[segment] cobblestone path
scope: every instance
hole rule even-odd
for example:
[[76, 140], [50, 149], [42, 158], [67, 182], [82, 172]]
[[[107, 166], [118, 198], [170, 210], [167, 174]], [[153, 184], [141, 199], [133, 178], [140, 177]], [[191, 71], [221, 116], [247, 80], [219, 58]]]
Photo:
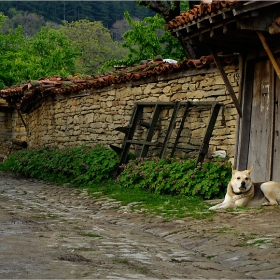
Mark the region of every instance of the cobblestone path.
[[274, 208], [228, 212], [218, 212], [211, 221], [187, 218], [166, 223], [161, 217], [149, 217], [141, 213], [132, 212], [128, 206], [124, 207], [117, 201], [104, 197], [96, 199], [91, 197], [84, 191], [54, 185], [44, 182], [20, 178], [4, 173], [0, 173], [0, 279], [27, 279], [66, 279], [182, 279], [215, 278], [236, 279], [255, 278], [259, 279], [280, 278], [280, 209]]

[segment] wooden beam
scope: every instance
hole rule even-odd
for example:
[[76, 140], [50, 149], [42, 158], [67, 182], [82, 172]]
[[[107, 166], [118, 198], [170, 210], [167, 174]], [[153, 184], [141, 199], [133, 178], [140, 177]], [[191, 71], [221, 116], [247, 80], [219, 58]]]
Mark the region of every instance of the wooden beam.
[[172, 115], [167, 132], [161, 149], [159, 157], [162, 158], [165, 156], [166, 148], [167, 150], [167, 145], [171, 136], [171, 135], [176, 123], [176, 119], [178, 114], [178, 112], [180, 108], [180, 102], [178, 101], [177, 100], [174, 104], [173, 114]]
[[[232, 11], [234, 16], [238, 16], [238, 15], [242, 14], [267, 7], [270, 6], [274, 5], [279, 3], [279, 1], [248, 1], [248, 2], [241, 6], [233, 9]], [[273, 7], [272, 8], [273, 10]]]
[[[239, 54], [239, 69], [240, 77], [239, 84], [238, 99], [239, 103], [242, 103], [242, 97], [244, 81], [245, 63], [245, 58], [244, 54]], [[236, 170], [238, 155], [238, 149], [239, 145], [238, 144], [239, 140], [240, 128], [240, 119], [239, 115], [237, 115], [236, 122], [236, 127], [235, 146], [234, 163], [234, 167]]]
[[242, 117], [242, 110], [239, 102], [232, 87], [224, 70], [216, 52], [213, 48], [210, 48], [212, 54], [215, 62], [218, 68], [226, 86], [232, 99], [240, 117], [241, 119]]
[[262, 32], [257, 31], [257, 33], [267, 54], [277, 75], [280, 80], [280, 69], [273, 55], [273, 54], [270, 49], [263, 34], [262, 33]]
[[26, 130], [27, 128], [27, 126], [20, 111], [21, 110], [19, 110], [17, 105], [15, 105], [17, 111], [19, 116], [20, 116], [20, 118], [25, 128]]
[[202, 144], [200, 148], [196, 162], [196, 166], [200, 163], [202, 163], [204, 159], [205, 156], [207, 155], [209, 147], [209, 143], [212, 136], [213, 130], [215, 126], [216, 120], [218, 116], [221, 105], [222, 104], [217, 103], [213, 105], [212, 104], [211, 112], [206, 130]]

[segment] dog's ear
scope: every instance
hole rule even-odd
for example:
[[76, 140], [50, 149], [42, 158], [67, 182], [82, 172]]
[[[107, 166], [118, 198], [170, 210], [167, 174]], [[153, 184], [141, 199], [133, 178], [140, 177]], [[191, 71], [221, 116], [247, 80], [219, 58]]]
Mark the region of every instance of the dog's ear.
[[232, 173], [235, 173], [237, 170], [234, 169], [232, 165]]
[[249, 174], [250, 174], [253, 169], [253, 166], [252, 166], [247, 170]]

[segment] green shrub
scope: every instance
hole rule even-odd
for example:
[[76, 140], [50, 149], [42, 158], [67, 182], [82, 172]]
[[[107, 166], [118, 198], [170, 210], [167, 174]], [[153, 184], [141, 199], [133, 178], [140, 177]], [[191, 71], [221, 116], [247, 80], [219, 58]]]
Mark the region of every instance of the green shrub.
[[[203, 199], [218, 198], [223, 197], [229, 180], [231, 176], [231, 165], [228, 159], [217, 159], [207, 160], [195, 167], [195, 158], [191, 158], [184, 160], [173, 158], [168, 158], [160, 159], [156, 157], [153, 158], [137, 158], [132, 160], [127, 164], [121, 166], [122, 172], [117, 179], [117, 184], [120, 188], [129, 190], [133, 189], [148, 191], [157, 195], [167, 195], [203, 198]], [[32, 178], [41, 179], [58, 183], [70, 183], [74, 186], [86, 186], [90, 188], [102, 188], [106, 182], [111, 185], [110, 181], [113, 177], [119, 162], [117, 154], [113, 150], [100, 145], [94, 147], [86, 146], [72, 147], [61, 149], [54, 147], [31, 148], [17, 152], [7, 158], [5, 162], [0, 165], [0, 169], [5, 170], [9, 170]]]
[[98, 183], [104, 180], [111, 178], [114, 171], [115, 171], [119, 161], [116, 152], [101, 145], [98, 145], [94, 147], [87, 146], [73, 147], [62, 149], [55, 147], [32, 148], [16, 152], [8, 157], [4, 163], [0, 165], [1, 170], [10, 170], [14, 172], [22, 174], [28, 177], [47, 180], [59, 183], [64, 183], [69, 182], [74, 185], [78, 185], [91, 182], [92, 183]]
[[191, 158], [184, 160], [173, 158], [167, 158], [163, 159], [155, 158], [138, 158], [134, 161], [131, 161], [127, 164], [121, 166], [122, 172], [117, 179], [123, 187], [130, 188], [132, 187], [146, 190], [158, 194], [166, 194], [190, 196], [195, 196], [208, 199], [213, 198], [219, 198], [225, 195], [224, 194], [228, 183], [231, 177], [231, 163], [226, 159], [216, 158], [211, 160], [207, 160], [195, 167], [195, 158]]

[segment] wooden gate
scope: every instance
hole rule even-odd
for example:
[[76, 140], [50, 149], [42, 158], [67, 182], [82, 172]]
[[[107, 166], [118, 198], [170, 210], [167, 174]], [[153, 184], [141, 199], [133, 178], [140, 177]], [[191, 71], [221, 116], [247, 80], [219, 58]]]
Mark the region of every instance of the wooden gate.
[[[238, 143], [237, 168], [241, 170], [253, 166], [252, 176], [254, 181], [276, 180], [280, 182], [280, 114], [278, 102], [280, 98], [280, 82], [269, 60], [262, 60], [253, 63], [251, 62], [247, 64], [247, 70], [243, 98], [243, 117], [241, 120], [241, 127], [239, 130], [240, 137]], [[280, 59], [276, 60], [279, 66]]]

